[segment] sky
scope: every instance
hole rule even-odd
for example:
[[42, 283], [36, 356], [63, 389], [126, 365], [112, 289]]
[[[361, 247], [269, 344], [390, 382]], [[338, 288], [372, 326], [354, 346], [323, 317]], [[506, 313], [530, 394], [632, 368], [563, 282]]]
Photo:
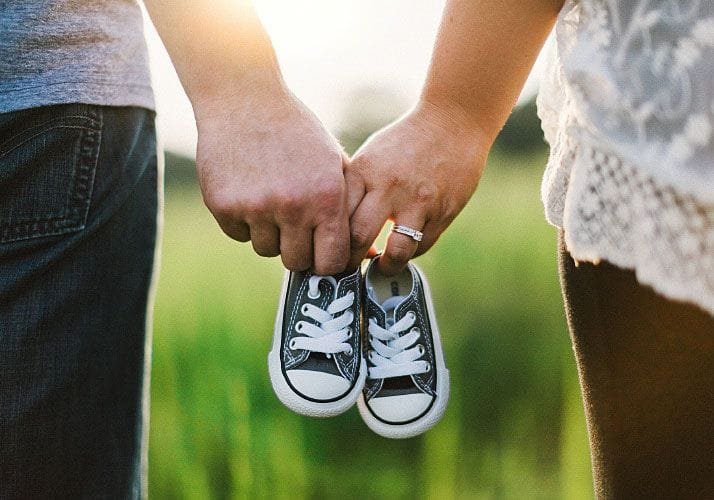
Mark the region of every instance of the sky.
[[[284, 77], [291, 90], [314, 111], [330, 130], [335, 131], [342, 123], [344, 112], [355, 92], [368, 86], [394, 93], [400, 101], [411, 104], [415, 101], [425, 76], [445, 0], [254, 0], [254, 4], [273, 42]], [[190, 105], [163, 46], [154, 29], [147, 22], [147, 34], [157, 106], [159, 134], [165, 148], [186, 155], [195, 156], [196, 130]], [[536, 91], [538, 78], [542, 65], [539, 60], [524, 90], [524, 96], [530, 96]]]

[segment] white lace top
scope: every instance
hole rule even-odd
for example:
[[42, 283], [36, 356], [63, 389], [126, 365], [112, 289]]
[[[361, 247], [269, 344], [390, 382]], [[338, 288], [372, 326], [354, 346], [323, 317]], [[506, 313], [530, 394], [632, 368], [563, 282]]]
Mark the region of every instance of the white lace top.
[[693, 302], [714, 315], [714, 0], [567, 0], [556, 24], [556, 42], [538, 98], [539, 113], [551, 151], [542, 186], [542, 197], [549, 222], [564, 229], [567, 247], [575, 259], [585, 261], [606, 260], [621, 267], [634, 269], [639, 280], [671, 299]]

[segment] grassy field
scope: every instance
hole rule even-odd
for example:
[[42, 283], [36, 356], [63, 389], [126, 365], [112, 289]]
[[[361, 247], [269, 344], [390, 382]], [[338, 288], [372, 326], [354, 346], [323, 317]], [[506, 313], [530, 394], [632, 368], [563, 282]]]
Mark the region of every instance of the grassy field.
[[196, 187], [170, 185], [166, 195], [166, 221], [155, 319], [150, 447], [150, 498], [499, 498], [592, 498], [589, 458], [581, 402], [559, 293], [555, 257], [555, 230], [544, 222], [538, 192], [545, 157], [540, 153], [529, 158], [494, 156], [475, 197], [431, 252], [417, 260], [430, 279], [452, 384], [452, 397], [445, 417], [438, 426], [421, 437], [402, 441], [385, 440], [369, 432], [355, 409], [327, 421], [301, 417], [284, 408], [272, 393], [266, 365], [282, 274], [279, 260], [256, 257], [248, 246], [225, 238], [202, 204]]

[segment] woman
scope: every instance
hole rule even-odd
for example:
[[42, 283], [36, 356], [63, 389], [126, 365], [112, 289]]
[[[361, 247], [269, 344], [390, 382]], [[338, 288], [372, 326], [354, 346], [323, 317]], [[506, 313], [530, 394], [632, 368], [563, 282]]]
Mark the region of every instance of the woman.
[[384, 273], [395, 273], [410, 258], [427, 250], [467, 201], [479, 179], [489, 147], [504, 122], [547, 35], [555, 22], [556, 40], [548, 75], [540, 91], [539, 108], [551, 152], [542, 190], [548, 220], [560, 228], [560, 270], [566, 310], [576, 356], [587, 418], [597, 497], [714, 497], [714, 230], [714, 27], [714, 5], [709, 2], [581, 0], [564, 2], [555, 0], [451, 1], [447, 4], [427, 81], [418, 105], [412, 112], [371, 139], [353, 159], [346, 174], [354, 208], [351, 223], [355, 260], [361, 257], [387, 217], [424, 232], [421, 244], [392, 233], [381, 262]]

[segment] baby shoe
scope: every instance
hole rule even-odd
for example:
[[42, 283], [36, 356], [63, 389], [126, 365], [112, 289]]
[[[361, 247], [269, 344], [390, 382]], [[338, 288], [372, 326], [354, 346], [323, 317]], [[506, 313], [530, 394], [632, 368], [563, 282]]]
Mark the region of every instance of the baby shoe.
[[368, 323], [368, 340], [366, 344], [368, 374], [358, 405], [361, 416], [369, 428], [379, 435], [390, 438], [407, 438], [423, 433], [435, 425], [443, 415], [449, 398], [449, 373], [446, 369], [429, 286], [423, 274], [413, 263], [409, 263], [402, 273], [394, 277], [383, 276], [377, 269], [376, 258], [371, 261], [365, 274], [365, 319]]
[[280, 401], [292, 410], [303, 415], [317, 417], [328, 417], [342, 413], [354, 404], [363, 387], [367, 371], [361, 348], [361, 301], [362, 287], [361, 272], [359, 268], [355, 271], [332, 276], [321, 276], [308, 272], [286, 272], [275, 324], [273, 345], [268, 357], [269, 372], [273, 388]]

